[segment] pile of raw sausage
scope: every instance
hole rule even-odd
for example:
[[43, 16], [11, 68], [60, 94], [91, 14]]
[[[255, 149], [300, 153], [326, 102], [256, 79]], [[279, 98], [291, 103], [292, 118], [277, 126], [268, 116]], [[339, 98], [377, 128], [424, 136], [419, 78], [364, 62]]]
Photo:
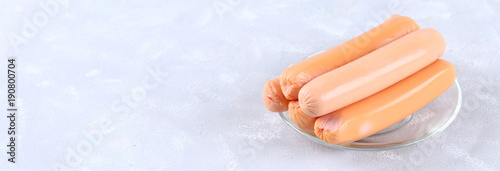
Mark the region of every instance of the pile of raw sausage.
[[279, 77], [269, 80], [265, 83], [263, 99], [266, 106], [271, 112], [282, 112], [288, 110], [291, 120], [304, 131], [308, 132], [331, 144], [343, 144], [355, 141], [374, 134], [396, 123], [420, 109], [437, 97], [454, 84], [456, 72], [453, 64], [438, 58], [442, 56], [446, 47], [445, 40], [439, 32], [430, 28], [420, 29], [417, 23], [409, 17], [393, 15], [378, 26], [350, 40], [328, 50], [293, 65], [284, 70]]

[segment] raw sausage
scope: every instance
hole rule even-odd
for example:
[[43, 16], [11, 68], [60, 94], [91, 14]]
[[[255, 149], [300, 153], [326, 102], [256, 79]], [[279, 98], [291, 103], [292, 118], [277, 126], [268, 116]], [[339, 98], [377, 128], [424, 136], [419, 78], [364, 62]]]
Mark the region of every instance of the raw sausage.
[[279, 83], [279, 78], [275, 78], [270, 80], [269, 80], [265, 83], [263, 97], [264, 102], [267, 109], [273, 112], [282, 112], [288, 110], [288, 106], [289, 100], [286, 99], [283, 94]]
[[314, 124], [316, 119], [315, 117], [311, 117], [303, 113], [298, 102], [299, 101], [290, 101], [288, 111], [290, 119], [301, 129], [306, 132], [310, 133], [314, 135]]
[[408, 17], [396, 15], [393, 15], [381, 24], [378, 26], [350, 40], [324, 52], [293, 65], [283, 71], [280, 76], [280, 81], [281, 87], [286, 98], [290, 100], [296, 100], [300, 89], [311, 80], [325, 73], [341, 66], [359, 58], [401, 37], [419, 29], [418, 25], [415, 21]]
[[341, 109], [320, 117], [315, 121], [315, 134], [321, 139], [330, 144], [343, 144], [358, 140], [371, 135], [384, 129], [396, 123], [420, 109], [437, 97], [450, 87], [454, 82], [456, 75], [456, 71], [452, 64], [444, 60], [438, 59], [438, 60], [414, 74], [391, 86], [371, 96]]
[[376, 93], [407, 77], [435, 61], [443, 54], [446, 46], [445, 40], [439, 32], [433, 29], [427, 28], [418, 30], [392, 42], [385, 46], [368, 54], [361, 58], [336, 69], [326, 73], [312, 80], [303, 87], [299, 93], [299, 101], [303, 112], [313, 117], [318, 117], [339, 109]]

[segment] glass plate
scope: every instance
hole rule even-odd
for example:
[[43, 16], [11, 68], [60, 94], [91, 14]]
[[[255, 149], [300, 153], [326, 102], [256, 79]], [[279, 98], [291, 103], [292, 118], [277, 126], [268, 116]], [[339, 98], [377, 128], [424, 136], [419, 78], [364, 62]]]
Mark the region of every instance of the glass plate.
[[450, 125], [457, 115], [461, 107], [462, 96], [460, 86], [456, 79], [455, 84], [442, 94], [424, 107], [401, 121], [373, 135], [357, 141], [341, 145], [328, 144], [314, 135], [312, 135], [300, 129], [291, 121], [287, 112], [280, 112], [279, 114], [285, 123], [286, 123], [295, 130], [309, 139], [320, 144], [327, 146], [341, 149], [358, 150], [372, 151], [393, 149], [408, 146], [422, 141], [440, 132]]

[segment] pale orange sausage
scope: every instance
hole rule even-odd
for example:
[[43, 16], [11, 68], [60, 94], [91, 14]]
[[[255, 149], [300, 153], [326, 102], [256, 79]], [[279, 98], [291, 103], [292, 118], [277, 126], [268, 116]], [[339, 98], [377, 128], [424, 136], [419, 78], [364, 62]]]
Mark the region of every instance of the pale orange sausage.
[[268, 80], [265, 84], [263, 94], [263, 98], [265, 105], [267, 109], [273, 112], [281, 112], [286, 111], [288, 110], [288, 106], [289, 100], [286, 99], [283, 94], [279, 83], [279, 78], [273, 78], [275, 79]]
[[452, 64], [439, 58], [437, 61], [414, 74], [391, 86], [371, 96], [341, 109], [320, 117], [315, 121], [315, 134], [321, 139], [330, 144], [342, 144], [355, 141], [371, 135], [384, 129], [396, 123], [420, 109], [437, 97], [450, 87], [454, 82], [456, 75], [456, 71]]
[[298, 127], [304, 131], [309, 133], [314, 134], [314, 124], [316, 119], [315, 117], [311, 117], [302, 112], [302, 111], [298, 102], [299, 101], [290, 101], [288, 111], [290, 118]]
[[430, 64], [440, 57], [444, 52], [446, 45], [445, 41], [439, 32], [433, 29], [428, 28], [418, 30], [395, 41], [357, 60], [322, 75], [312, 80], [301, 89], [299, 95], [299, 100], [302, 110], [310, 116], [315, 117], [321, 116], [346, 106], [376, 93], [405, 78]]
[[419, 29], [418, 25], [415, 21], [408, 17], [396, 15], [393, 15], [381, 24], [374, 28], [348, 41], [319, 54], [310, 58], [304, 60], [289, 67], [282, 72], [280, 76], [280, 81], [281, 87], [286, 98], [290, 100], [296, 100], [300, 89], [311, 80], [325, 73], [341, 66], [359, 58], [401, 37]]

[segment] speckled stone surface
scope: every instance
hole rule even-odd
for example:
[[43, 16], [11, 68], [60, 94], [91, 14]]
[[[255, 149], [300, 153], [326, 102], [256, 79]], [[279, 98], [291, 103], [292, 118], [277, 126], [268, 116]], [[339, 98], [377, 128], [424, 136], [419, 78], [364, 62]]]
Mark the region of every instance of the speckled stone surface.
[[[3, 105], [7, 100], [7, 58], [15, 55], [17, 75], [16, 164], [9, 163], [5, 152], [0, 155], [0, 170], [500, 170], [500, 101], [500, 49], [500, 0], [466, 1], [311, 1], [307, 0], [267, 1], [225, 0], [191, 1], [128, 0], [124, 1], [39, 0], [10, 1], [0, 0], [0, 71], [5, 74], [0, 75], [0, 95]], [[374, 26], [393, 13], [413, 17], [422, 28], [431, 27], [441, 32], [447, 41], [447, 50], [442, 58], [455, 63], [463, 93], [463, 107], [455, 121], [443, 132], [419, 144], [395, 150], [372, 152], [351, 151], [328, 148], [306, 139], [282, 122], [278, 115], [267, 111], [263, 104], [261, 95], [264, 82], [279, 75], [283, 69], [313, 53], [330, 48], [355, 36]], [[0, 119], [0, 144], [7, 152], [9, 121], [5, 116]], [[0, 108], [6, 114], [6, 107]]]

